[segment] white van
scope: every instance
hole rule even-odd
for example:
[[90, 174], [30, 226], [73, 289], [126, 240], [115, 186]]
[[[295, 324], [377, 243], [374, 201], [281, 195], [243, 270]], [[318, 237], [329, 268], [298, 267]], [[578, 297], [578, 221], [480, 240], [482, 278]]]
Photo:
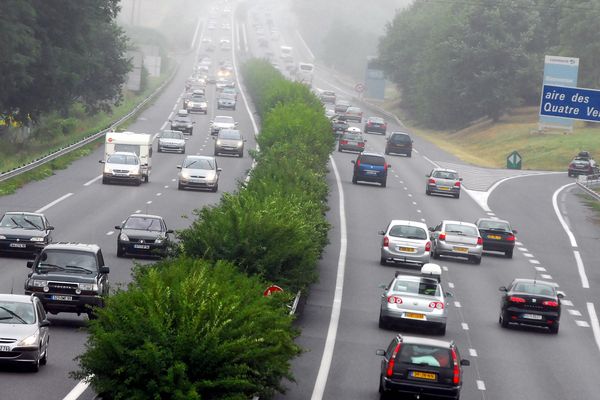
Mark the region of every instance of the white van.
[[310, 86], [312, 85], [314, 70], [314, 64], [309, 63], [298, 62], [298, 68], [296, 72], [296, 79], [298, 82], [306, 84]]
[[139, 157], [141, 165], [143, 178], [144, 182], [148, 182], [152, 167], [151, 158], [152, 160], [152, 152], [153, 136], [149, 134], [130, 132], [107, 132], [105, 138], [105, 149], [103, 162], [106, 162], [109, 156], [116, 152], [129, 152], [134, 153]]
[[293, 48], [289, 46], [282, 45], [281, 47], [280, 45], [280, 58], [285, 62], [293, 62]]

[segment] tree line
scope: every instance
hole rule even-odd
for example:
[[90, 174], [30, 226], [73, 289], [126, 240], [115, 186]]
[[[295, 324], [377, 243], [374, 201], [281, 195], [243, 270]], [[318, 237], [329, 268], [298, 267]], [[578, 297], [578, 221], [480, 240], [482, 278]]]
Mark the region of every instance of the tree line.
[[426, 126], [445, 129], [460, 128], [477, 119], [487, 117], [496, 120], [511, 108], [539, 103], [545, 54], [580, 58], [578, 87], [600, 88], [600, 42], [594, 35], [600, 28], [600, 0], [467, 0], [448, 1], [430, 0], [415, 2], [409, 7], [399, 12], [387, 26], [385, 35], [379, 39], [378, 60], [387, 77], [400, 88], [402, 106], [414, 120]]

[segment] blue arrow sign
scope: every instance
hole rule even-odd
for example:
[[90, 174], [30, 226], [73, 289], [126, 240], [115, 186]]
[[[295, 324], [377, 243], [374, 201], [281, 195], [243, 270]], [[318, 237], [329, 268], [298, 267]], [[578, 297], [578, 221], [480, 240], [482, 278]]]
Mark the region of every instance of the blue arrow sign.
[[571, 119], [596, 122], [600, 122], [600, 90], [582, 88], [548, 85], [544, 85], [543, 90], [540, 109], [540, 115], [547, 116], [553, 116]]

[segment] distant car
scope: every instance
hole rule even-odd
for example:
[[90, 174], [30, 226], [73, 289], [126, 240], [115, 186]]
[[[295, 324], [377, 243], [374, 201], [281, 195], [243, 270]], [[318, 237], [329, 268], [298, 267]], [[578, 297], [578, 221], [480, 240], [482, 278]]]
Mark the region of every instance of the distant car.
[[561, 300], [565, 295], [561, 292], [556, 290], [556, 284], [549, 282], [533, 279], [516, 279], [507, 287], [502, 286], [498, 289], [504, 294], [502, 294], [499, 324], [505, 328], [511, 323], [544, 327], [548, 328], [550, 332], [554, 334], [558, 333], [561, 313]]
[[203, 94], [197, 93], [193, 93], [187, 102], [187, 107], [186, 108], [190, 113], [194, 112], [198, 112], [206, 115], [208, 112], [208, 103], [206, 98]]
[[244, 151], [244, 144], [245, 140], [242, 136], [239, 130], [227, 129], [221, 129], [215, 139], [214, 155], [216, 156], [220, 154], [234, 154], [240, 157], [243, 157]]
[[215, 116], [214, 120], [210, 124], [211, 135], [216, 135], [222, 129], [235, 129], [238, 124], [233, 117], [229, 116]]
[[343, 100], [338, 99], [335, 103], [334, 110], [336, 113], [341, 114], [345, 113], [350, 106], [350, 102]]
[[100, 163], [104, 164], [102, 178], [102, 183], [105, 184], [117, 182], [122, 183], [131, 183], [140, 186], [144, 179], [141, 162], [136, 153], [130, 152], [115, 152], [108, 157], [105, 161], [100, 159]]
[[221, 39], [220, 42], [220, 49], [223, 50], [231, 50], [231, 44], [230, 40], [226, 39]]
[[217, 108], [218, 110], [227, 109], [235, 111], [237, 103], [235, 95], [228, 93], [220, 93], [217, 99]]
[[445, 335], [447, 320], [447, 306], [446, 297], [450, 297], [450, 293], [445, 293], [439, 280], [441, 275], [441, 268], [434, 264], [426, 264], [425, 270], [432, 266], [439, 270], [438, 276], [419, 276], [397, 272], [392, 280], [385, 288], [381, 298], [379, 321], [379, 328], [386, 328], [393, 323], [397, 325], [431, 328], [438, 334]]
[[238, 98], [238, 93], [235, 87], [235, 83], [233, 81], [229, 81], [232, 82], [231, 84], [222, 88], [221, 93], [228, 94], [235, 96], [235, 99], [237, 102]]
[[568, 175], [569, 177], [573, 176], [599, 174], [600, 170], [597, 164], [591, 157], [588, 152], [581, 152], [586, 154], [580, 154], [573, 159], [569, 164], [568, 169]]
[[360, 131], [356, 132], [343, 132], [338, 142], [338, 151], [341, 152], [345, 151], [362, 152], [365, 150], [366, 140]]
[[185, 155], [186, 149], [186, 139], [181, 131], [167, 130], [163, 130], [158, 136], [157, 152], [177, 152]]
[[37, 297], [17, 294], [0, 294], [0, 362], [6, 362], [18, 364], [27, 364], [32, 371], [37, 372], [41, 365], [46, 365], [48, 359], [49, 333], [50, 323], [40, 301]]
[[389, 262], [423, 265], [430, 262], [431, 242], [429, 231], [426, 225], [422, 222], [403, 220], [392, 220], [384, 231], [378, 233], [383, 236], [380, 255], [380, 264], [385, 266]]
[[128, 255], [136, 255], [157, 256], [162, 257], [166, 256], [171, 240], [170, 235], [173, 234], [173, 230], [168, 229], [164, 220], [161, 216], [142, 214], [132, 214], [120, 225], [114, 227], [120, 232], [117, 236], [117, 257], [122, 257]]
[[7, 253], [32, 254], [37, 254], [48, 244], [52, 242], [52, 232], [55, 228], [50, 225], [44, 214], [28, 212], [6, 212], [0, 220], [0, 252]]
[[481, 218], [476, 221], [476, 224], [483, 240], [483, 251], [494, 251], [503, 252], [507, 258], [512, 258], [515, 245], [517, 231], [513, 229], [508, 221], [488, 218]]
[[348, 123], [346, 121], [336, 118], [337, 114], [331, 119], [332, 129], [333, 133], [337, 136], [341, 135], [344, 132], [350, 127]]
[[188, 115], [185, 115], [179, 112], [170, 122], [170, 130], [182, 131], [183, 133], [187, 133], [191, 135], [193, 134], [193, 125], [195, 124]]
[[176, 167], [181, 170], [178, 175], [178, 190], [182, 190], [186, 188], [191, 188], [208, 189], [213, 192], [217, 192], [218, 188], [219, 173], [221, 172], [221, 168], [218, 167], [215, 157], [207, 156], [187, 156], [181, 165]]
[[439, 168], [435, 168], [425, 177], [427, 178], [425, 191], [427, 195], [436, 194], [448, 194], [458, 199], [460, 196], [462, 178], [459, 177], [458, 172], [450, 169]]
[[432, 242], [431, 257], [438, 260], [442, 256], [463, 257], [476, 264], [480, 264], [483, 250], [483, 240], [476, 225], [468, 222], [455, 221], [451, 220], [444, 220], [435, 227], [429, 228], [431, 233]]
[[359, 123], [363, 122], [362, 121], [362, 114], [363, 116], [362, 110], [358, 107], [349, 106], [343, 114], [343, 118], [348, 121], [349, 120], [355, 121]]
[[372, 116], [367, 118], [364, 127], [364, 132], [367, 133], [374, 133], [372, 132], [383, 134], [385, 135], [387, 130], [387, 124], [383, 118], [377, 117], [372, 117]]
[[402, 132], [393, 132], [386, 138], [385, 154], [389, 154], [393, 153], [398, 154], [403, 154], [407, 156], [407, 157], [411, 157], [412, 153], [413, 141], [409, 134]]
[[334, 91], [328, 90], [322, 90], [320, 93], [319, 97], [322, 102], [325, 103], [335, 104], [336, 102], [336, 94]]
[[387, 181], [387, 176], [388, 168], [392, 166], [387, 163], [384, 156], [380, 154], [363, 152], [356, 159], [351, 161], [354, 165], [352, 183], [355, 184], [359, 181], [374, 182], [379, 183], [382, 187], [386, 187]]
[[462, 383], [462, 367], [471, 365], [469, 360], [461, 358], [459, 351], [454, 341], [447, 341], [418, 337], [397, 335], [388, 346], [386, 350], [380, 349], [375, 352], [383, 357], [380, 368], [379, 381], [379, 391], [381, 399], [422, 396], [459, 400]]

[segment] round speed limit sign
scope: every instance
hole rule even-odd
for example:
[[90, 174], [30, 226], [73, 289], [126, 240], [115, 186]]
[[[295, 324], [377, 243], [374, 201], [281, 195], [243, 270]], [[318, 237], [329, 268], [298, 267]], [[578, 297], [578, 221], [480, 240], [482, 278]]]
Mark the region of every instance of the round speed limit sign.
[[357, 83], [355, 86], [355, 91], [359, 93], [360, 93], [364, 92], [365, 88], [365, 85], [361, 83]]

